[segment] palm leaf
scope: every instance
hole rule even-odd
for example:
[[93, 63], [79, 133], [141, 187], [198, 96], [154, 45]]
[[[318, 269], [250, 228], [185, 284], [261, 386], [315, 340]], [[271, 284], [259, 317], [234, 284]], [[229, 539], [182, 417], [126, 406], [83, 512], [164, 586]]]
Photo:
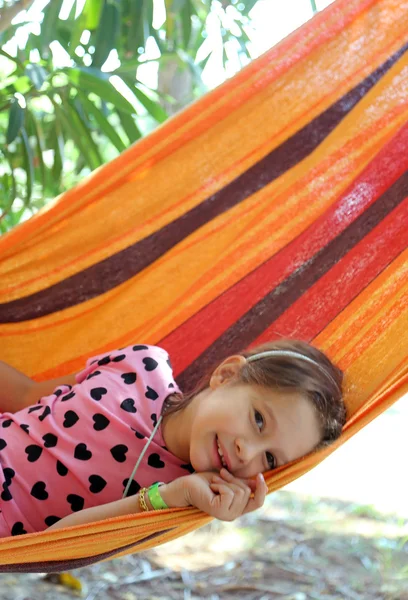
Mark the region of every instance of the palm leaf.
[[93, 117], [99, 127], [101, 132], [108, 138], [119, 152], [119, 153], [126, 149], [126, 145], [125, 144], [109, 121], [91, 100], [90, 101], [86, 94], [80, 90], [76, 90], [79, 98], [84, 109], [88, 114]]

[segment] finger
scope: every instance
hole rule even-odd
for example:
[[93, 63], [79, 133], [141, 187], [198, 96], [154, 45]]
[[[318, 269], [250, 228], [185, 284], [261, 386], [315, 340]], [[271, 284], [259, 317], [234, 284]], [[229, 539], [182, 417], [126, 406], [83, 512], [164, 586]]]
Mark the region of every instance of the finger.
[[257, 485], [254, 495], [254, 497], [249, 499], [247, 506], [243, 514], [245, 514], [263, 506], [268, 490], [268, 488], [262, 474], [258, 474], [256, 481]]
[[[232, 504], [234, 500], [235, 495], [232, 489], [227, 485], [223, 483], [219, 484], [215, 483], [210, 485], [211, 489], [216, 491], [219, 495], [217, 501], [221, 503], [221, 507], [225, 511], [229, 511]], [[220, 518], [217, 514], [216, 517]]]
[[238, 478], [233, 475], [227, 470], [223, 468], [220, 472], [220, 474], [224, 479], [224, 480], [229, 482], [232, 483], [239, 484], [240, 486], [249, 487], [251, 491], [255, 491], [256, 486], [256, 482], [250, 479]]
[[237, 483], [232, 482], [232, 483], [225, 484], [233, 493], [233, 499], [232, 503], [229, 508], [237, 516], [241, 515], [247, 504], [251, 494], [251, 489], [245, 485], [241, 482]]
[[241, 498], [245, 495], [248, 499], [252, 492], [252, 491], [250, 487], [246, 485], [241, 481], [237, 480], [233, 481], [228, 483], [228, 484], [235, 494], [239, 495], [240, 499]]
[[227, 469], [223, 467], [220, 471], [220, 476], [224, 477], [227, 480], [229, 480], [233, 478], [234, 477]]
[[241, 497], [246, 494], [249, 496], [251, 492], [250, 488], [245, 486], [232, 483], [228, 483], [221, 481], [219, 482], [214, 482], [210, 483], [210, 487], [216, 486], [217, 489], [228, 490], [230, 494], [238, 495]]
[[235, 488], [234, 498], [229, 510], [228, 520], [233, 520], [243, 515], [248, 504], [251, 494], [251, 489], [247, 486], [242, 487], [232, 484], [228, 484], [233, 488]]
[[256, 480], [248, 479], [250, 480], [244, 480], [248, 486], [251, 490], [251, 492], [255, 492], [257, 484]]
[[214, 503], [213, 501], [214, 510], [211, 515], [222, 520], [231, 521], [244, 514], [244, 511], [247, 506], [251, 491], [249, 487], [232, 483], [220, 482], [222, 483], [210, 483], [210, 489], [214, 492], [220, 494], [214, 497]]

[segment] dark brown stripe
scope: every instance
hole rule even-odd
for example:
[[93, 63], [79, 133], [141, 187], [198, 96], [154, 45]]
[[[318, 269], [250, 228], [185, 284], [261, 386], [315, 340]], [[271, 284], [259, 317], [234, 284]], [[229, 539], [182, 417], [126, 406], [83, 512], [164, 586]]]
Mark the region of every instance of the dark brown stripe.
[[173, 530], [175, 528], [171, 528], [160, 532], [156, 532], [136, 543], [127, 545], [105, 553], [97, 554], [91, 557], [58, 561], [50, 561], [23, 563], [19, 563], [8, 565], [0, 565], [0, 572], [23, 573], [56, 573], [82, 567], [88, 566], [114, 556], [126, 550], [133, 548], [137, 551], [137, 546], [158, 536]]
[[150, 236], [96, 264], [44, 290], [17, 300], [0, 304], [0, 323], [12, 323], [35, 319], [89, 300], [118, 286], [149, 266], [177, 244], [210, 221], [230, 209], [267, 185], [308, 156], [333, 130], [352, 109], [398, 60], [408, 48], [407, 43], [357, 86], [338, 101], [235, 180], [205, 200], [199, 205]]
[[[226, 356], [238, 353], [244, 350], [268, 328], [295, 302], [390, 213], [394, 209], [408, 197], [408, 170], [386, 192], [339, 235], [301, 266], [253, 307], [229, 328], [204, 352], [181, 373], [176, 378], [177, 384], [187, 394], [193, 390], [201, 378], [221, 362]], [[407, 247], [408, 245], [408, 228], [407, 230]]]

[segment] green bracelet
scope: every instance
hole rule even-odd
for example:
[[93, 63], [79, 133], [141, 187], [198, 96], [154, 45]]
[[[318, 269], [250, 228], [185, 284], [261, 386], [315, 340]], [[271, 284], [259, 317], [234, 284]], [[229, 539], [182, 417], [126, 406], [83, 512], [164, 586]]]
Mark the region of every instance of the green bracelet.
[[158, 488], [164, 483], [158, 482], [148, 488], [148, 494], [149, 500], [154, 510], [165, 509], [169, 508], [163, 500], [160, 494]]

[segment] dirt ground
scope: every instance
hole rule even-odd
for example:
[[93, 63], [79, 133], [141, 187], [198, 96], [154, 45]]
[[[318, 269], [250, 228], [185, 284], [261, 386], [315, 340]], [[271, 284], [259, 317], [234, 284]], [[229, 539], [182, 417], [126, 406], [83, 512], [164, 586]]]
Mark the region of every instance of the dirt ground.
[[214, 522], [195, 532], [151, 551], [105, 562], [64, 574], [0, 574], [0, 600], [53, 600], [57, 599], [110, 600], [337, 600], [408, 600], [408, 521], [396, 517], [378, 514], [370, 507], [361, 507], [337, 501], [307, 498], [284, 490], [268, 496], [266, 505], [259, 512], [243, 517], [235, 523]]

